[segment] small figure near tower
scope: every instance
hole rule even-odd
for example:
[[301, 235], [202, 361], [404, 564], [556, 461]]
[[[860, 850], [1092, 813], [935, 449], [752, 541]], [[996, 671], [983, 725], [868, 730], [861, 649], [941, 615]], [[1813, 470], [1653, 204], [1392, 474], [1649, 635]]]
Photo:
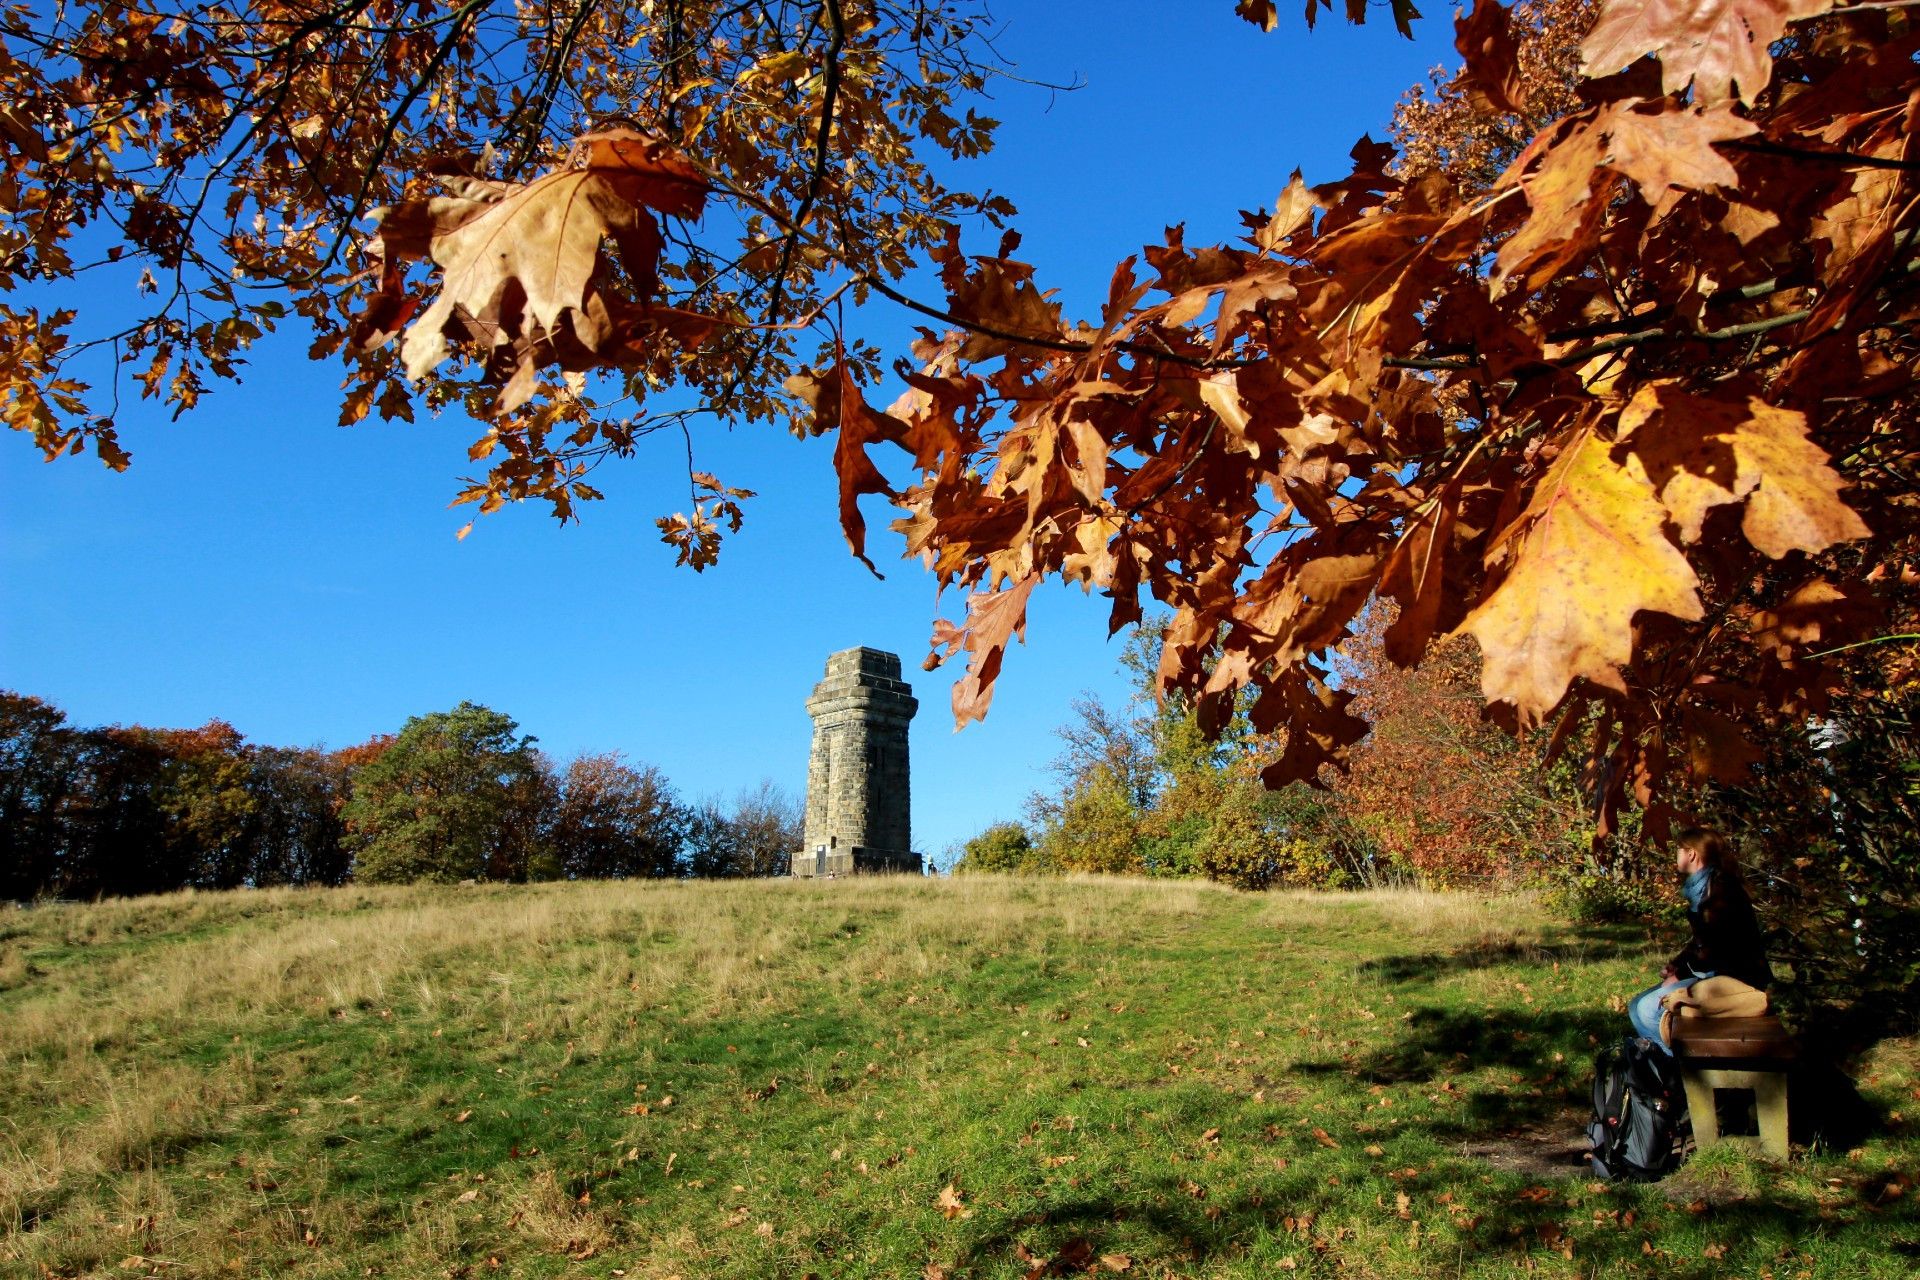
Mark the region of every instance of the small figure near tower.
[[795, 877], [822, 878], [874, 872], [921, 873], [920, 855], [911, 851], [908, 727], [919, 704], [902, 678], [898, 655], [859, 646], [833, 654], [827, 661], [826, 674], [806, 704], [815, 726], [809, 768], [804, 847], [795, 853], [792, 870]]

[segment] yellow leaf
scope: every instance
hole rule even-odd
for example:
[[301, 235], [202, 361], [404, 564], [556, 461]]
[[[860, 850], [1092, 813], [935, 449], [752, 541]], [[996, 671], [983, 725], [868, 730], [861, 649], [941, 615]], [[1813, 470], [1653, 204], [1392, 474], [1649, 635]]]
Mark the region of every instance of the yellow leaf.
[[1655, 488], [1686, 543], [1698, 540], [1706, 515], [1714, 506], [1745, 500], [1743, 531], [1752, 545], [1775, 560], [1794, 550], [1816, 553], [1836, 543], [1866, 537], [1869, 531], [1857, 515], [1840, 500], [1841, 477], [1830, 467], [1828, 456], [1807, 438], [1805, 416], [1750, 396], [1743, 404], [1691, 395], [1669, 382], [1644, 386], [1622, 412], [1619, 428], [1631, 461]]
[[800, 78], [808, 72], [810, 65], [809, 57], [800, 50], [790, 50], [765, 57], [743, 73], [741, 79], [754, 79], [773, 84], [787, 83]]
[[1703, 616], [1693, 569], [1664, 533], [1666, 514], [1645, 477], [1611, 461], [1607, 444], [1584, 427], [1575, 432], [1536, 489], [1528, 509], [1498, 540], [1510, 547], [1506, 576], [1459, 627], [1477, 638], [1484, 655], [1482, 686], [1488, 700], [1513, 703], [1524, 724], [1535, 724], [1557, 704], [1572, 680], [1581, 676], [1615, 690], [1624, 687], [1617, 667], [1631, 659], [1634, 615], [1648, 609], [1695, 621]]

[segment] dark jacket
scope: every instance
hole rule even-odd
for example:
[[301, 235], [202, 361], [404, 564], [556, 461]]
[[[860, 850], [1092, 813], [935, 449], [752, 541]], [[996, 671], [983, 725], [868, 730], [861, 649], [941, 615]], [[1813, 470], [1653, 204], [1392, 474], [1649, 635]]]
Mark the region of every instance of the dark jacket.
[[1732, 977], [1765, 991], [1774, 979], [1766, 957], [1764, 940], [1753, 905], [1738, 874], [1718, 870], [1712, 871], [1700, 908], [1689, 910], [1688, 916], [1693, 938], [1671, 963], [1680, 977], [1709, 973]]

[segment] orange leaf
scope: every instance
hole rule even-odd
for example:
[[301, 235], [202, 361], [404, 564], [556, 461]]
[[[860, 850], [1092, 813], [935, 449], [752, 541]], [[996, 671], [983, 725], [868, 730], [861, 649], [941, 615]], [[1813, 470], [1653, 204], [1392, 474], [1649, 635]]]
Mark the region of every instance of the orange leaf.
[[1027, 600], [1040, 576], [1031, 575], [1000, 591], [974, 593], [969, 597], [967, 622], [946, 641], [949, 650], [963, 646], [971, 655], [966, 675], [953, 687], [952, 702], [957, 727], [986, 716], [1007, 643], [1017, 635], [1023, 642]]
[[1833, 9], [1832, 0], [1607, 0], [1581, 47], [1583, 76], [1607, 76], [1652, 53], [1661, 61], [1663, 93], [1677, 94], [1693, 83], [1695, 103], [1713, 105], [1735, 96], [1750, 104], [1770, 80], [1772, 63], [1769, 46], [1784, 34], [1789, 23]]
[[1513, 703], [1523, 724], [1535, 724], [1557, 704], [1573, 679], [1583, 677], [1610, 688], [1623, 688], [1618, 668], [1632, 657], [1634, 615], [1650, 609], [1693, 621], [1703, 616], [1694, 570], [1664, 532], [1666, 513], [1643, 475], [1613, 463], [1606, 444], [1582, 427], [1563, 445], [1558, 459], [1536, 488], [1526, 512], [1498, 539], [1511, 547], [1506, 575], [1460, 626], [1478, 639], [1484, 656], [1482, 687], [1488, 700]]
[[1698, 541], [1709, 509], [1728, 502], [1746, 501], [1743, 529], [1750, 543], [1776, 560], [1796, 549], [1816, 554], [1835, 543], [1866, 537], [1869, 531], [1857, 515], [1840, 500], [1841, 477], [1831, 468], [1827, 455], [1807, 438], [1805, 417], [1797, 411], [1775, 407], [1753, 395], [1741, 400], [1690, 394], [1672, 383], [1656, 383], [1643, 387], [1621, 413], [1619, 431], [1636, 470], [1651, 482], [1686, 542]]

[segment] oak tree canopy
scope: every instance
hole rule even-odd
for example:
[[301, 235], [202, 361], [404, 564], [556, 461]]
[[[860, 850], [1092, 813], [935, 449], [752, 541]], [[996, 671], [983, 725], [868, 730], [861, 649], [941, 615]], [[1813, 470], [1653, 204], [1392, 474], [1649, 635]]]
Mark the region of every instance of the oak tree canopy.
[[[124, 393], [186, 410], [267, 331], [299, 318], [318, 357], [346, 361], [343, 421], [455, 408], [484, 424], [469, 457], [486, 468], [459, 496], [484, 512], [532, 498], [569, 517], [598, 461], [704, 412], [834, 435], [847, 541], [865, 559], [864, 495], [896, 502], [907, 550], [966, 603], [961, 620], [936, 624], [931, 662], [966, 654], [953, 705], [960, 723], [981, 716], [1035, 586], [1059, 578], [1108, 596], [1115, 629], [1139, 619], [1145, 595], [1173, 611], [1158, 678], [1218, 727], [1248, 687], [1256, 730], [1286, 734], [1268, 781], [1314, 780], [1367, 730], [1328, 664], [1371, 600], [1393, 603], [1386, 656], [1416, 665], [1442, 635], [1472, 635], [1491, 716], [1584, 750], [1605, 813], [1633, 797], [1657, 834], [1675, 787], [1743, 776], [1755, 735], [1822, 713], [1843, 689], [1848, 646], [1913, 629], [1920, 53], [1912, 0], [1601, 0], [1557, 79], [1530, 8], [1479, 0], [1456, 23], [1465, 70], [1449, 89], [1480, 124], [1455, 147], [1397, 150], [1363, 138], [1348, 177], [1311, 187], [1297, 174], [1231, 245], [1187, 246], [1177, 233], [1119, 264], [1097, 316], [1068, 317], [1010, 234], [992, 254], [961, 246], [960, 225], [1009, 216], [1004, 199], [946, 189], [926, 159], [988, 148], [995, 124], [969, 106], [997, 69], [979, 6], [900, 0], [691, 0], [87, 2], [0, 17], [0, 290], [0, 412], [50, 456], [87, 451], [125, 467], [114, 418]], [[685, 562], [708, 564], [747, 494], [696, 471], [696, 503], [661, 526]], [[885, 353], [835, 336], [833, 301], [876, 293], [914, 312], [919, 336]], [[137, 275], [143, 305], [79, 308], [57, 284], [93, 270]], [[936, 266], [942, 297], [913, 297], [899, 282], [920, 261]], [[908, 390], [884, 410], [867, 399], [890, 360]], [[1256, 27], [1277, 25], [1271, 0], [1238, 0]]]

